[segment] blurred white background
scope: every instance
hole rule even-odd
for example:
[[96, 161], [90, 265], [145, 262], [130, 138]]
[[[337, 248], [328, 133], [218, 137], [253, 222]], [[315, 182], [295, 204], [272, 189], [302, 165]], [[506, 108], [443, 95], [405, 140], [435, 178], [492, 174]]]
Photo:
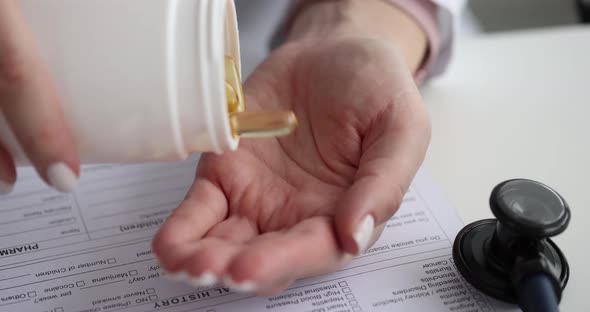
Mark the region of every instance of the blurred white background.
[[[582, 21], [581, 6], [586, 5], [586, 14], [590, 13], [590, 0], [470, 0], [467, 10], [465, 10], [460, 29], [460, 37], [478, 36], [482, 34], [550, 27], [556, 27], [578, 23]], [[283, 18], [284, 8], [293, 0], [235, 0], [238, 8], [243, 55], [243, 70], [246, 77], [258, 63], [263, 60], [268, 51], [268, 41], [279, 23]], [[249, 14], [255, 14], [253, 18]]]

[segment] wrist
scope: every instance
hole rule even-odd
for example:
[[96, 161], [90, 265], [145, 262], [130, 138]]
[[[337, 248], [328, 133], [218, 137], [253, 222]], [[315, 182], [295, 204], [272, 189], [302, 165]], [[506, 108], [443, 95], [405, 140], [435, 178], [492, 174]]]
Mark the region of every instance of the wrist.
[[303, 0], [292, 20], [288, 36], [288, 41], [299, 40], [312, 40], [317, 39], [322, 40], [346, 37], [372, 37], [389, 41], [400, 49], [404, 56], [406, 63], [411, 71], [416, 71], [422, 63], [428, 51], [428, 42], [427, 35], [416, 21], [399, 8], [383, 0]]

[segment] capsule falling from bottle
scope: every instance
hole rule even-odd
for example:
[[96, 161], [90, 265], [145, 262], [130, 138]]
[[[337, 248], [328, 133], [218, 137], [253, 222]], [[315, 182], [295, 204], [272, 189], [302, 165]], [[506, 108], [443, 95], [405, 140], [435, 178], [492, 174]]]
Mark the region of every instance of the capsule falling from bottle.
[[262, 138], [286, 136], [294, 131], [298, 124], [297, 120], [294, 113], [289, 111], [282, 111], [278, 112], [244, 112], [236, 113], [230, 116], [230, 121], [234, 136], [244, 138]]
[[251, 112], [245, 111], [246, 105], [240, 75], [236, 64], [232, 58], [226, 56], [225, 61], [225, 69], [226, 73], [225, 90], [227, 101], [227, 107], [233, 136], [243, 138], [264, 138], [285, 136], [293, 132], [298, 124], [295, 114], [291, 111], [265, 112]]

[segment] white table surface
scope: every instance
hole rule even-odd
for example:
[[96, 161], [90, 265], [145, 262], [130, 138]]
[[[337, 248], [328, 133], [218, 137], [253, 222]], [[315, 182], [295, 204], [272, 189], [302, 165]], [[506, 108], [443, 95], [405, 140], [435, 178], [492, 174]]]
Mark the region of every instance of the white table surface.
[[433, 139], [426, 162], [426, 167], [443, 190], [450, 201], [458, 210], [465, 223], [492, 216], [488, 204], [490, 191], [499, 182], [512, 178], [530, 178], [548, 184], [564, 196], [572, 211], [572, 220], [566, 232], [555, 239], [570, 263], [571, 275], [561, 306], [563, 311], [590, 311], [590, 242], [590, 119], [590, 27], [568, 27], [470, 38], [458, 44], [454, 60], [447, 74], [424, 87], [423, 94], [432, 116], [433, 128]]

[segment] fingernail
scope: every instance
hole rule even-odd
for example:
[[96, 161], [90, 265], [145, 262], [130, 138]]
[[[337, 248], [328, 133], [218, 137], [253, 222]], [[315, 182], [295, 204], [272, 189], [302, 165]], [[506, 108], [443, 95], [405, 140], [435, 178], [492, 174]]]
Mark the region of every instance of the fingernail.
[[373, 233], [375, 225], [375, 221], [372, 215], [367, 215], [359, 225], [353, 237], [357, 245], [359, 254], [363, 252], [367, 249]]
[[190, 279], [189, 275], [186, 272], [182, 271], [178, 271], [180, 272], [171, 273], [167, 273], [165, 276], [169, 279], [176, 282], [181, 282], [185, 283], [191, 280]]
[[6, 195], [12, 193], [12, 192], [14, 189], [14, 184], [5, 182], [0, 180], [0, 195]]
[[239, 283], [235, 281], [231, 278], [231, 277], [227, 276], [223, 279], [225, 286], [226, 286], [231, 290], [238, 293], [250, 293], [254, 292], [257, 288], [256, 284], [254, 282], [250, 281], [246, 281]]
[[215, 285], [218, 283], [219, 279], [215, 274], [208, 272], [206, 272], [197, 277], [189, 277], [189, 279], [188, 283], [193, 286], [196, 287], [210, 287]]
[[67, 193], [73, 191], [77, 187], [78, 183], [78, 178], [76, 174], [64, 163], [54, 163], [48, 167], [47, 172], [47, 177], [50, 185], [59, 191]]

